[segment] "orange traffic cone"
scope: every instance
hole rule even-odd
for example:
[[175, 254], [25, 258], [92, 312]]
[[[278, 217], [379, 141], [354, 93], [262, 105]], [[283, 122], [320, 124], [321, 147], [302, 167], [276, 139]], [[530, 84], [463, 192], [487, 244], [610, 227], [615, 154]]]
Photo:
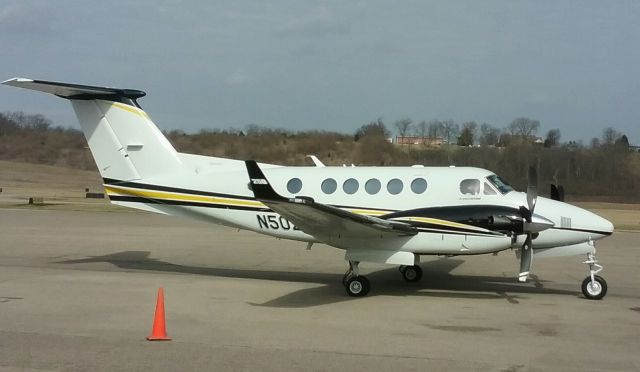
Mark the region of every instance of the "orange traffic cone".
[[147, 340], [152, 341], [168, 341], [172, 339], [167, 336], [165, 322], [164, 299], [163, 288], [161, 287], [158, 291], [157, 300], [154, 319], [151, 335], [146, 338]]

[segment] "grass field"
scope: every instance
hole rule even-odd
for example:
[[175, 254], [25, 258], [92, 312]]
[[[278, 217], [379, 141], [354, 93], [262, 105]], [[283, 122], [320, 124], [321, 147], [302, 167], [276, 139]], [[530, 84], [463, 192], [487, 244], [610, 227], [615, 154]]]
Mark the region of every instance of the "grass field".
[[[0, 186], [3, 190], [0, 194], [0, 208], [34, 208], [64, 210], [90, 210], [118, 212], [131, 210], [109, 204], [108, 199], [85, 199], [85, 192], [87, 188], [92, 192], [103, 192], [101, 176], [95, 171], [86, 171], [56, 166], [42, 165], [27, 163], [0, 161]], [[613, 222], [617, 230], [640, 230], [640, 204], [633, 204], [594, 202], [576, 202], [575, 204], [608, 219]], [[44, 197], [45, 205], [28, 205], [29, 197]]]

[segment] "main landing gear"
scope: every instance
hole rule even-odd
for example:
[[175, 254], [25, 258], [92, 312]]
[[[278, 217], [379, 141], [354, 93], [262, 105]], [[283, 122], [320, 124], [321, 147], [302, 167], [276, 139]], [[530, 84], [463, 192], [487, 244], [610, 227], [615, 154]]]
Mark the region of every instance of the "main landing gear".
[[589, 265], [590, 275], [584, 279], [581, 286], [583, 294], [587, 299], [594, 300], [600, 300], [607, 294], [607, 283], [601, 276], [597, 275], [603, 268], [598, 262], [595, 251], [587, 254], [587, 259], [584, 263]]
[[403, 279], [407, 282], [417, 282], [421, 280], [423, 273], [421, 267], [417, 265], [412, 265], [414, 266], [401, 266], [399, 267], [399, 271], [401, 272]]
[[359, 275], [359, 261], [349, 261], [349, 268], [345, 274], [343, 278], [343, 283], [345, 286], [348, 295], [354, 297], [362, 297], [367, 295], [370, 288], [370, 284], [367, 278]]
[[[349, 261], [349, 268], [343, 277], [342, 281], [348, 295], [354, 297], [361, 297], [365, 296], [369, 293], [370, 287], [369, 281], [365, 276], [359, 275], [359, 261]], [[417, 265], [411, 266], [400, 266], [399, 269], [405, 282], [418, 282], [422, 277], [423, 273], [421, 268]]]

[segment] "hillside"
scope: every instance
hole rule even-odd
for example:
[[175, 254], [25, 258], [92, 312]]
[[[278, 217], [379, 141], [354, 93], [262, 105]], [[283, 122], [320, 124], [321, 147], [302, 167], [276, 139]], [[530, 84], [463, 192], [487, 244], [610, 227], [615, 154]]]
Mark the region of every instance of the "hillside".
[[[588, 147], [571, 142], [547, 147], [530, 142], [527, 137], [513, 137], [503, 146], [470, 147], [453, 145], [430, 146], [422, 145], [395, 145], [387, 141], [388, 132], [381, 121], [362, 126], [355, 135], [318, 131], [295, 132], [250, 126], [246, 131], [232, 130], [202, 131], [193, 135], [174, 130], [165, 134], [178, 151], [195, 154], [242, 159], [252, 159], [263, 162], [287, 165], [310, 165], [308, 154], [316, 155], [327, 165], [387, 166], [394, 165], [402, 166], [420, 164], [427, 166], [473, 166], [488, 169], [500, 175], [518, 189], [525, 189], [527, 170], [530, 165], [538, 165], [541, 195], [547, 195], [551, 183], [563, 185], [569, 200], [584, 200], [606, 202], [640, 202], [640, 154], [629, 150], [628, 143], [620, 145], [619, 141]], [[70, 129], [54, 128], [40, 115], [0, 115], [0, 160], [51, 165], [95, 172], [96, 168], [82, 132]]]

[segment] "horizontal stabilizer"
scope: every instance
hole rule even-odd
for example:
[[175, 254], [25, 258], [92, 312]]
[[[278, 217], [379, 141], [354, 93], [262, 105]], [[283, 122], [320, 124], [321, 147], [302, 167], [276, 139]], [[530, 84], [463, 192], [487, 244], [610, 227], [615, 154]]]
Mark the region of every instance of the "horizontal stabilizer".
[[55, 95], [62, 98], [79, 100], [102, 99], [112, 101], [122, 101], [123, 98], [133, 100], [146, 96], [145, 92], [138, 90], [91, 86], [29, 79], [25, 78], [14, 78], [4, 81], [2, 84], [48, 93]]

